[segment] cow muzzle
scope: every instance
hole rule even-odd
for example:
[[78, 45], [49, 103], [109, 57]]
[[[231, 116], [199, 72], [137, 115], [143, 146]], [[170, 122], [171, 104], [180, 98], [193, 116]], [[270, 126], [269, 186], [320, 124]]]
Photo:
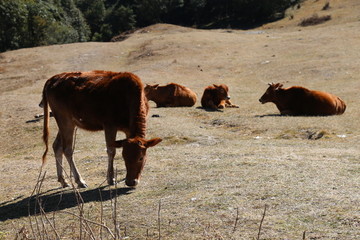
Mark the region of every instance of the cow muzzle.
[[226, 98], [226, 100], [230, 100], [232, 98], [228, 95]]
[[130, 187], [136, 187], [138, 185], [139, 181], [138, 179], [130, 179], [132, 180], [126, 179], [125, 182], [126, 185]]

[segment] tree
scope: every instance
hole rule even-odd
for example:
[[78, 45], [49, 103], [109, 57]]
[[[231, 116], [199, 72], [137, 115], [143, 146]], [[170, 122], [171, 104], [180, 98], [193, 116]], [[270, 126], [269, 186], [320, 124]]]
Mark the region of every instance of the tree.
[[86, 41], [89, 39], [90, 30], [82, 14], [72, 0], [0, 0], [0, 51], [4, 51], [18, 48], [71, 42]]
[[99, 34], [101, 31], [102, 25], [104, 24], [104, 20], [106, 15], [106, 12], [104, 0], [91, 0], [93, 1], [85, 0], [79, 0], [77, 3], [78, 8], [81, 10], [91, 30], [90, 39], [93, 40], [95, 34]]
[[14, 0], [10, 1], [6, 0], [0, 0], [0, 51], [5, 51], [11, 49], [16, 49], [27, 45], [26, 41], [27, 37], [27, 17], [28, 13], [26, 7], [21, 0]]
[[173, 18], [174, 14], [182, 8], [184, 4], [184, 0], [135, 0], [135, 10], [138, 27], [139, 26], [141, 27], [150, 25], [156, 23], [166, 22], [170, 22], [174, 21]]

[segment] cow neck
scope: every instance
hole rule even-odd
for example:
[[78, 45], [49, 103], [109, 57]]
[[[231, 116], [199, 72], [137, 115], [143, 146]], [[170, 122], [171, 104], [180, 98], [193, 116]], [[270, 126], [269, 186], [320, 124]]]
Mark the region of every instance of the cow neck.
[[286, 90], [281, 88], [281, 89], [278, 90], [275, 94], [276, 94], [274, 99], [273, 103], [277, 104], [276, 105], [279, 109], [283, 109], [285, 106], [283, 105], [287, 102], [283, 100], [285, 92], [285, 91]]
[[131, 130], [130, 136], [131, 138], [138, 137], [145, 138], [146, 134], [146, 123], [145, 118], [138, 118], [138, 119], [134, 121], [133, 126]]
[[138, 112], [136, 112], [132, 122], [131, 121], [130, 130], [130, 138], [137, 137], [145, 138], [146, 132], [146, 117], [147, 113], [146, 104], [142, 103], [141, 102]]

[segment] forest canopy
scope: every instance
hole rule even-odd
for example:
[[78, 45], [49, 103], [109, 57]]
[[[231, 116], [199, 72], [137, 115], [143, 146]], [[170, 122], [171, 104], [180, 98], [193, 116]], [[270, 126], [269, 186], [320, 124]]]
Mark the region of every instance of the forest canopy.
[[296, 4], [301, 0], [0, 0], [0, 52], [26, 47], [77, 42], [96, 41], [108, 41], [113, 37], [123, 32], [157, 23], [165, 23], [202, 28], [230, 28], [245, 29], [260, 25], [283, 17], [286, 9], [291, 6]]

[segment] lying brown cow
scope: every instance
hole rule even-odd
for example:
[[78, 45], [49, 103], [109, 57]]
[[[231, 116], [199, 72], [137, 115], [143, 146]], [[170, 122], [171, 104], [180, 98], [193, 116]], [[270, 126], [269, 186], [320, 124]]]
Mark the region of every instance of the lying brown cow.
[[228, 90], [229, 92], [228, 86], [224, 84], [218, 85], [213, 84], [205, 88], [201, 101], [201, 104], [203, 108], [210, 109], [222, 109], [226, 107], [234, 108], [238, 108], [238, 106], [231, 103], [230, 101], [230, 97], [228, 94]]
[[[78, 187], [88, 187], [79, 173], [73, 159], [73, 140], [75, 126], [92, 131], [104, 130], [108, 157], [107, 183], [111, 185], [115, 184], [113, 162], [116, 151], [114, 147], [123, 147], [122, 155], [124, 159], [127, 172], [125, 183], [129, 186], [137, 185], [146, 160], [146, 151], [148, 147], [153, 147], [162, 140], [158, 138], [145, 141], [146, 119], [149, 107], [143, 89], [143, 85], [139, 77], [131, 73], [122, 73], [103, 71], [92, 71], [90, 72], [72, 72], [55, 75], [46, 82], [43, 91], [44, 122], [43, 137], [46, 147], [43, 157], [43, 165], [48, 151], [49, 125], [49, 107], [51, 108], [59, 129], [53, 145], [56, 161], [58, 180], [64, 188], [69, 185], [64, 178], [62, 162], [63, 154], [66, 157]], [[125, 140], [116, 141], [117, 131], [122, 131], [127, 135]]]
[[278, 83], [271, 83], [268, 88], [264, 94], [259, 100], [263, 104], [270, 102], [274, 102], [282, 115], [307, 115], [312, 116], [323, 115], [321, 116], [330, 115], [338, 115], [343, 114], [346, 108], [346, 104], [340, 98], [329, 93], [318, 91], [310, 90], [303, 87], [298, 86], [294, 86], [289, 88], [284, 89], [282, 84]]
[[175, 83], [171, 83], [164, 86], [159, 86], [159, 84], [153, 85], [146, 85], [145, 89], [145, 93], [148, 100], [152, 100], [156, 103], [157, 107], [190, 107], [195, 104], [197, 99], [197, 95], [193, 91], [186, 87]]

